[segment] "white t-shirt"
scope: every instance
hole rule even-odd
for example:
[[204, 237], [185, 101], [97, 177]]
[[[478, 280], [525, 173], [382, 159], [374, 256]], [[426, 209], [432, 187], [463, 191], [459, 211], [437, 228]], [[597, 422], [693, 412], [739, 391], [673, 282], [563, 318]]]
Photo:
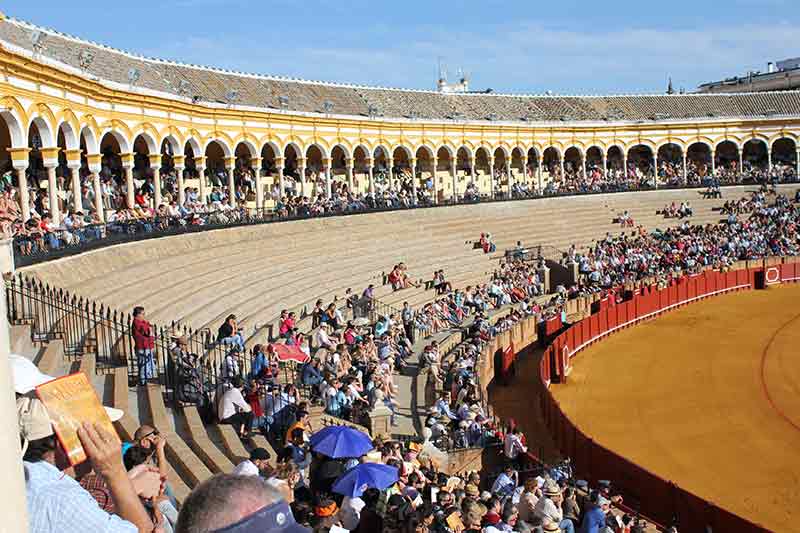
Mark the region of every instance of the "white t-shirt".
[[342, 522], [342, 526], [349, 531], [356, 529], [360, 520], [360, 514], [366, 503], [360, 498], [356, 498], [344, 497], [341, 508], [339, 512], [339, 517]]
[[236, 466], [231, 473], [234, 475], [247, 476], [259, 476], [260, 472], [258, 468], [251, 460], [248, 459], [243, 461]]
[[249, 412], [251, 411], [251, 407], [244, 399], [239, 389], [235, 388], [231, 388], [224, 392], [220, 401], [218, 415], [220, 420], [226, 419], [236, 414], [238, 406], [240, 411]]

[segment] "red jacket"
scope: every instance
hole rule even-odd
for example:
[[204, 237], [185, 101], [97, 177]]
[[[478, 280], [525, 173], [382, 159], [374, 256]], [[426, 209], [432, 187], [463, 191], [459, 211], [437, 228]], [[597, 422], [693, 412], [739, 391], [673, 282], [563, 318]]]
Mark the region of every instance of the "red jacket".
[[132, 332], [134, 340], [135, 350], [154, 349], [154, 337], [151, 330], [151, 325], [146, 320], [135, 318], [133, 321]]

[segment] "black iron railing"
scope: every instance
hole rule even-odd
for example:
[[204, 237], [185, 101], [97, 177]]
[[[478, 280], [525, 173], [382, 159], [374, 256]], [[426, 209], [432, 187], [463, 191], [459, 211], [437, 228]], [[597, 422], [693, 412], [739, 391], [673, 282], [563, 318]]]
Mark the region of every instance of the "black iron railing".
[[[345, 216], [361, 214], [448, 206], [560, 197], [579, 196], [620, 192], [630, 192], [654, 190], [650, 185], [635, 186], [607, 184], [601, 190], [544, 191], [540, 193], [516, 194], [510, 199], [507, 195], [472, 197], [460, 196], [442, 201], [411, 206], [399, 205], [389, 205], [373, 202], [360, 208], [345, 208], [317, 213], [306, 210], [284, 215], [267, 208], [258, 209], [240, 208], [228, 211], [224, 210], [181, 217], [160, 217], [88, 226], [80, 229], [67, 230], [63, 229], [48, 233], [16, 236], [14, 242], [16, 267], [22, 267], [111, 245], [147, 239], [247, 225], [283, 222], [335, 216]], [[704, 189], [708, 184], [681, 184], [659, 185], [659, 189]], [[753, 185], [760, 183], [753, 180], [744, 180], [740, 182], [722, 184], [723, 188], [727, 186]], [[796, 178], [782, 180], [781, 183], [797, 183]]]
[[[30, 326], [32, 340], [36, 342], [63, 341], [66, 357], [77, 357], [93, 352], [98, 368], [127, 366], [131, 386], [143, 382], [142, 366], [138, 358], [132, 332], [133, 316], [76, 296], [63, 289], [52, 287], [34, 278], [21, 275], [6, 281], [6, 293], [8, 318], [11, 324], [25, 324]], [[192, 388], [199, 382], [205, 394], [237, 375], [246, 379], [250, 374], [252, 365], [251, 354], [239, 352], [230, 345], [219, 344], [209, 329], [195, 330], [172, 322], [169, 326], [150, 324], [153, 340], [152, 361], [154, 373], [149, 380], [163, 385], [168, 399], [182, 402], [187, 379], [193, 379]], [[290, 362], [280, 364], [274, 381], [282, 383], [296, 383], [297, 366]]]

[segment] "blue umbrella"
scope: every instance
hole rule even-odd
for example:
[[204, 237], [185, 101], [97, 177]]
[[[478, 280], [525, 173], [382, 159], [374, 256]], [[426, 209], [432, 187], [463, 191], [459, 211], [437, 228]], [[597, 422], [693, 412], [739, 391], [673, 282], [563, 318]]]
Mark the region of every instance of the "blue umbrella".
[[355, 429], [345, 426], [328, 426], [311, 435], [310, 442], [313, 451], [332, 458], [355, 458], [363, 455], [372, 450], [374, 446], [368, 435]]
[[353, 497], [360, 497], [367, 488], [375, 488], [381, 490], [386, 489], [398, 481], [398, 469], [395, 467], [378, 463], [362, 463], [348, 470], [334, 483], [332, 488], [333, 492], [346, 496]]

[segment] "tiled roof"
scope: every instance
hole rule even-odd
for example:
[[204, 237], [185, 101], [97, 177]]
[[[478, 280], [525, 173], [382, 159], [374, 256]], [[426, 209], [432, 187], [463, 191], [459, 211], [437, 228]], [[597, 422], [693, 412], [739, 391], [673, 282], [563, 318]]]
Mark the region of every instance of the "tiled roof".
[[76, 68], [81, 68], [80, 54], [87, 49], [93, 51], [93, 61], [83, 69], [87, 76], [121, 84], [129, 84], [128, 73], [132, 68], [139, 71], [138, 87], [188, 97], [197, 97], [200, 102], [230, 103], [225, 96], [231, 91], [238, 92], [234, 104], [301, 112], [324, 113], [326, 101], [334, 104], [330, 112], [338, 115], [367, 116], [372, 112], [378, 116], [396, 118], [553, 122], [568, 121], [642, 121], [722, 117], [753, 117], [769, 115], [800, 115], [800, 91], [765, 93], [609, 96], [535, 96], [484, 94], [443, 94], [435, 92], [346, 85], [240, 73], [143, 57], [45, 29], [11, 18], [0, 21], [0, 40], [33, 52], [32, 34], [38, 30], [43, 36], [37, 54]]

